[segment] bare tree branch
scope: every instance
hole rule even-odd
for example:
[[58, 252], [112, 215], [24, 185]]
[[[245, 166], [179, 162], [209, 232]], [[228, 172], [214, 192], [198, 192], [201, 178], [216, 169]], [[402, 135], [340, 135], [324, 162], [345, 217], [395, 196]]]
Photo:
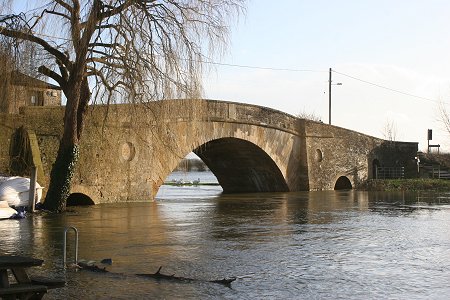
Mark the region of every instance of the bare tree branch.
[[57, 82], [59, 82], [58, 83], [62, 89], [65, 89], [67, 84], [62, 77], [62, 76], [51, 70], [45, 66], [40, 66], [38, 69], [39, 72], [51, 78]]
[[440, 102], [438, 108], [439, 117], [439, 121], [443, 124], [448, 134], [449, 133], [450, 135], [450, 114], [445, 105], [443, 102]]
[[68, 11], [69, 14], [73, 14], [74, 13], [73, 11], [73, 7], [72, 7], [64, 1], [62, 0], [54, 0], [55, 4], [56, 3]]
[[44, 40], [30, 33], [15, 30], [11, 30], [5, 27], [1, 26], [0, 27], [0, 35], [8, 36], [8, 37], [20, 39], [25, 40], [36, 43], [43, 47], [46, 51], [54, 56], [59, 60], [65, 64], [70, 66], [70, 62], [66, 56], [61, 52], [55, 48], [53, 47]]

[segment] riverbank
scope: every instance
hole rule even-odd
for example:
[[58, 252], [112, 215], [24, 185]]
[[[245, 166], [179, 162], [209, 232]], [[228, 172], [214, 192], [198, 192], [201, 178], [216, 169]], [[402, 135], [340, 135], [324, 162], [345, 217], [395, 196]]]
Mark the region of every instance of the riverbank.
[[367, 181], [365, 185], [362, 189], [370, 191], [421, 191], [425, 190], [430, 191], [450, 191], [450, 180], [435, 179], [427, 178], [418, 178], [416, 179], [394, 179], [376, 180], [372, 179]]

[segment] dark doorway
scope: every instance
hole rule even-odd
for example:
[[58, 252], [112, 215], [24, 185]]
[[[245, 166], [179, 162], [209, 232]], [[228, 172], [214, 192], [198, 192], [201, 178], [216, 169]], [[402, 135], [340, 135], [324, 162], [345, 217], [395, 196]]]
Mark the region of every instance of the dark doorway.
[[378, 178], [378, 174], [377, 171], [379, 166], [380, 168], [380, 161], [379, 163], [378, 159], [374, 159], [372, 163], [372, 177], [373, 179], [377, 179]]

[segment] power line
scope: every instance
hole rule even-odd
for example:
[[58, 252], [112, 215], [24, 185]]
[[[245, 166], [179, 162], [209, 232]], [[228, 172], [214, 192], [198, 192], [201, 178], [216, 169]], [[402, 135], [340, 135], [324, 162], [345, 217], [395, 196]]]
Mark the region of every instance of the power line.
[[201, 63], [211, 64], [214, 65], [225, 66], [243, 68], [253, 69], [268, 70], [278, 71], [299, 72], [328, 72], [324, 70], [303, 69], [280, 68], [270, 67], [255, 66], [247, 65], [232, 64], [226, 63], [222, 63], [210, 61], [198, 61]]
[[397, 93], [411, 97], [412, 97], [423, 100], [436, 103], [440, 103], [442, 101], [440, 101], [433, 99], [415, 95], [413, 94], [402, 91], [388, 87], [378, 84], [361, 79], [335, 70], [333, 68], [332, 72], [364, 83], [380, 88]]
[[[332, 72], [370, 85], [383, 89], [400, 94], [411, 97], [431, 102], [438, 103], [443, 102], [437, 100], [416, 95], [385, 86], [365, 80], [337, 71], [333, 69]], [[315, 70], [309, 69], [297, 69], [283, 68], [265, 67], [245, 65], [231, 64], [225, 63], [221, 63], [210, 61], [200, 61], [203, 63], [217, 65], [222, 66], [226, 66], [242, 68], [256, 69], [269, 70], [278, 71], [301, 72], [328, 72], [326, 71]], [[450, 103], [444, 102], [442, 103], [450, 104]]]
[[72, 39], [61, 37], [59, 37], [51, 35], [43, 34], [44, 33], [33, 32], [34, 35], [44, 37], [56, 39], [68, 41], [72, 41]]

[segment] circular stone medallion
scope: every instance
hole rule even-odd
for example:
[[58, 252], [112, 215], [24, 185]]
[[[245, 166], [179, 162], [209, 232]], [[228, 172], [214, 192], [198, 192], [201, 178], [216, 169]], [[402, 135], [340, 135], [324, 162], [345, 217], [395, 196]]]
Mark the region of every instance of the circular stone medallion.
[[126, 161], [130, 161], [134, 159], [135, 155], [135, 149], [134, 145], [130, 142], [125, 142], [127, 143], [122, 144], [121, 149], [121, 157]]

